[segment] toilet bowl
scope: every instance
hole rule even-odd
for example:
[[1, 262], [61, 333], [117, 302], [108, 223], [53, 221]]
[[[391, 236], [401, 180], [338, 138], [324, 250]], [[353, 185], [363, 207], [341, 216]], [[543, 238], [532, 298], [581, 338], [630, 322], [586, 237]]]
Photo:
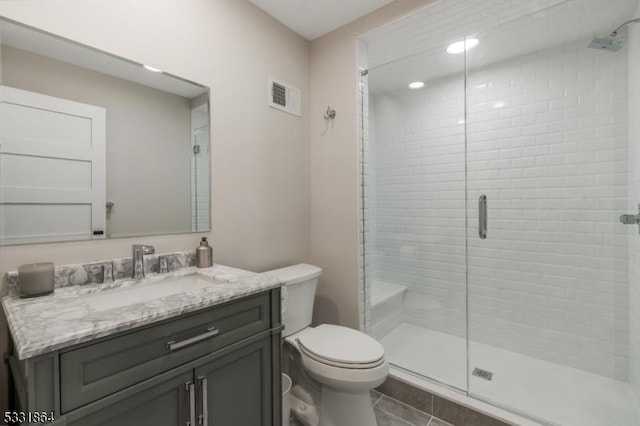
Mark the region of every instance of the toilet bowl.
[[322, 385], [319, 419], [319, 426], [375, 425], [376, 421], [370, 396], [370, 390], [380, 385], [387, 377], [389, 370], [382, 346], [372, 338], [356, 330], [334, 325], [324, 324], [314, 328], [308, 327], [299, 332], [289, 336], [285, 340], [299, 351], [305, 370]]
[[285, 342], [295, 348], [299, 353], [305, 371], [321, 385], [321, 394], [319, 420], [319, 426], [332, 426], [377, 425], [369, 391], [384, 382], [388, 374], [389, 366], [384, 356], [384, 349], [381, 344], [371, 337], [357, 330], [337, 325], [323, 324], [316, 327], [310, 327], [316, 285], [321, 272], [320, 268], [310, 265], [301, 264], [267, 272], [280, 278], [283, 283], [283, 318]]

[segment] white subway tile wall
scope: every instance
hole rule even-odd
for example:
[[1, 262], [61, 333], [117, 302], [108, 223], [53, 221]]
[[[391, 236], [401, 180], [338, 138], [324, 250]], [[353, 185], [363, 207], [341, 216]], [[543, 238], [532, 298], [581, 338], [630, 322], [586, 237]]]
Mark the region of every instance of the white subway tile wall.
[[[468, 257], [470, 310], [469, 325], [470, 339], [611, 377], [626, 380], [629, 342], [627, 231], [617, 220], [627, 205], [627, 55], [588, 49], [589, 40], [581, 40], [470, 72], [468, 79], [468, 182], [469, 228], [472, 232], [477, 225], [477, 196], [487, 194], [489, 209], [489, 237], [482, 241], [470, 232]], [[473, 359], [472, 345], [469, 356]]]
[[[469, 324], [469, 339], [620, 379], [627, 379], [629, 348], [629, 286], [626, 229], [616, 219], [627, 207], [627, 57], [623, 51], [618, 54], [587, 49], [588, 40], [582, 40], [470, 71], [467, 82], [469, 116], [465, 117], [463, 74], [428, 82], [424, 90], [377, 94], [369, 99], [371, 120], [375, 127], [375, 158], [373, 186], [376, 205], [365, 204], [365, 217], [371, 217], [374, 247], [368, 250], [376, 279], [403, 284], [409, 288], [404, 309], [405, 322], [464, 337], [466, 320], [465, 245], [465, 119], [467, 123]], [[489, 237], [484, 241], [477, 238], [477, 197], [486, 193], [489, 207]]]
[[[374, 246], [371, 252], [375, 279], [407, 286], [408, 291], [403, 312], [405, 322], [464, 337], [466, 333], [465, 233], [464, 118], [464, 78], [460, 76], [429, 82], [424, 89], [374, 95], [370, 100], [370, 111], [375, 137], [373, 144], [375, 151], [374, 179], [375, 207], [371, 216]], [[383, 329], [384, 325], [374, 323], [385, 320], [373, 318], [373, 329]]]
[[[363, 212], [365, 219], [364, 223], [366, 232], [365, 234], [364, 245], [366, 252], [365, 260], [366, 268], [366, 311], [371, 313], [371, 296], [375, 273], [376, 257], [375, 253], [376, 243], [376, 192], [375, 187], [376, 183], [375, 162], [375, 117], [372, 110], [373, 106], [370, 102], [370, 96], [368, 92], [364, 92], [364, 97], [366, 109], [364, 109], [365, 121], [370, 124], [364, 129], [364, 139], [365, 143], [364, 156], [365, 160], [364, 177], [365, 183], [363, 188], [365, 208]], [[373, 322], [375, 318], [372, 314], [366, 317], [366, 331], [372, 331], [374, 327]], [[365, 85], [368, 81], [365, 77], [364, 81]]]

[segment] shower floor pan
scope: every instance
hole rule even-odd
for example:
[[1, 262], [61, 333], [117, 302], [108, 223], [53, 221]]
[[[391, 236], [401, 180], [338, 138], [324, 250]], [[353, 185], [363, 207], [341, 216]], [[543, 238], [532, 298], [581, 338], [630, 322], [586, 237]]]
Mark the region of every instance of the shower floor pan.
[[[507, 407], [554, 424], [565, 426], [640, 426], [640, 410], [628, 383], [475, 342], [470, 342], [470, 369], [478, 368], [493, 373], [491, 379], [471, 375], [469, 382], [470, 393], [501, 406]], [[393, 365], [459, 389], [466, 389], [466, 341], [462, 338], [404, 323], [381, 339], [387, 358]]]

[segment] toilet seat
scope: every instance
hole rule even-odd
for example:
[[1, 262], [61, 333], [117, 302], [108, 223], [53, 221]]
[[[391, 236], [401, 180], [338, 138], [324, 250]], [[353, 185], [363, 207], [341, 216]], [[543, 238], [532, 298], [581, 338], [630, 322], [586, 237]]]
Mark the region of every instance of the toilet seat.
[[330, 366], [348, 369], [370, 369], [375, 368], [385, 363], [384, 354], [384, 349], [381, 344], [369, 336], [359, 331], [345, 327], [334, 325], [324, 324], [308, 330], [297, 337], [298, 347], [302, 353], [317, 362]]

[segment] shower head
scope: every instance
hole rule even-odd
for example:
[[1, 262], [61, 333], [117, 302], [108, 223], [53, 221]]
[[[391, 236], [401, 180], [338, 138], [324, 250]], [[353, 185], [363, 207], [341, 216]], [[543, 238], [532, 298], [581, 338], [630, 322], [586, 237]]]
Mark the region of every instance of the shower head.
[[593, 48], [599, 50], [603, 50], [615, 52], [619, 51], [623, 46], [622, 41], [615, 39], [619, 34], [620, 29], [627, 25], [631, 23], [635, 23], [640, 22], [640, 18], [636, 18], [623, 23], [619, 26], [607, 37], [598, 38], [594, 38], [588, 47]]
[[622, 42], [611, 37], [607, 37], [603, 38], [594, 38], [588, 46], [590, 48], [607, 51], [616, 52], [620, 50], [623, 46]]

